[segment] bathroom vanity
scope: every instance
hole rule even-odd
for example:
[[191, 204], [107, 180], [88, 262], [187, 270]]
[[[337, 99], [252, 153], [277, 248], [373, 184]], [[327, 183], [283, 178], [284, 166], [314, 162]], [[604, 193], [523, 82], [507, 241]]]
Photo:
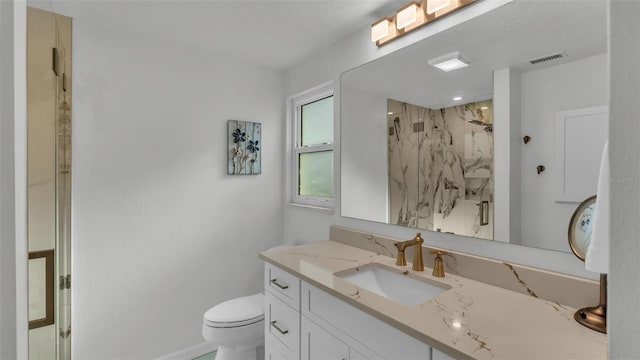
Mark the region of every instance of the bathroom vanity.
[[359, 310], [324, 291], [286, 272], [274, 265], [267, 263], [265, 267], [265, 353], [267, 359], [373, 359], [396, 358], [431, 358], [431, 347], [405, 334], [363, 311]]
[[[530, 289], [518, 275], [518, 267], [496, 263], [514, 274], [525, 291], [515, 291], [450, 273], [443, 278], [434, 278], [429, 267], [423, 272], [412, 271], [411, 266], [397, 266], [391, 254], [393, 247], [381, 241], [361, 241], [363, 246], [357, 247], [331, 240], [265, 252], [259, 256], [265, 263], [265, 350], [267, 359], [483, 359], [546, 358], [594, 358], [603, 359], [607, 357], [607, 336], [582, 327], [572, 319], [576, 307], [538, 297], [536, 290], [543, 294], [548, 290]], [[575, 283], [575, 291], [580, 294], [582, 286], [594, 291], [595, 283], [542, 271], [539, 276], [555, 276], [559, 279], [547, 278], [542, 282], [565, 286]], [[441, 290], [425, 295], [404, 293], [415, 286], [395, 285], [397, 275]], [[358, 272], [381, 273], [372, 275], [379, 287], [353, 278]], [[459, 254], [459, 262], [465, 262], [464, 255]], [[484, 270], [491, 269], [491, 259], [488, 264]], [[388, 274], [390, 281], [379, 274]], [[447, 263], [448, 270], [457, 271]], [[556, 291], [572, 292], [565, 288]]]

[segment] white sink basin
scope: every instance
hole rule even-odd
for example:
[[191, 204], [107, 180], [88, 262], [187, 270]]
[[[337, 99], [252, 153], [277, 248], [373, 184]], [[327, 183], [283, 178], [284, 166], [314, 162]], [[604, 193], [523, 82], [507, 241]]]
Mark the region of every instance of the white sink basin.
[[450, 289], [450, 285], [435, 283], [428, 283], [426, 279], [417, 279], [404, 274], [394, 269], [378, 264], [371, 264], [344, 271], [335, 275], [358, 286], [407, 306], [413, 306], [424, 302]]

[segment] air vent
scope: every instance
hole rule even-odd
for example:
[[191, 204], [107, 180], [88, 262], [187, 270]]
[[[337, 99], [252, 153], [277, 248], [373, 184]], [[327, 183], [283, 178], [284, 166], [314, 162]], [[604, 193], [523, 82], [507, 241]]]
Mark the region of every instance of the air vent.
[[562, 58], [566, 56], [567, 55], [563, 52], [559, 52], [559, 53], [552, 54], [536, 58], [529, 60], [530, 64], [534, 65], [537, 64], [545, 62]]

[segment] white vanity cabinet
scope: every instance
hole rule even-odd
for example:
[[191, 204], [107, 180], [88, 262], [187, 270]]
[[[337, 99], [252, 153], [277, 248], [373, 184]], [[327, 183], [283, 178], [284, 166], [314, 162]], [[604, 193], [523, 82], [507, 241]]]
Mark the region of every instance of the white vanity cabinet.
[[300, 359], [300, 279], [270, 264], [266, 264], [265, 271], [265, 358], [275, 360], [295, 360]]
[[348, 344], [353, 354], [350, 358], [380, 359], [431, 359], [431, 347], [398, 330], [368, 314], [329, 294], [305, 282], [301, 282], [301, 311], [303, 318], [307, 318]]
[[432, 359], [432, 351], [431, 347], [398, 330], [326, 292], [297, 278], [273, 265], [265, 263], [265, 354], [267, 359], [349, 360], [415, 359], [428, 360]]
[[307, 318], [303, 316], [301, 319], [301, 360], [307, 360], [320, 359], [345, 360], [350, 359], [349, 346], [336, 337]]

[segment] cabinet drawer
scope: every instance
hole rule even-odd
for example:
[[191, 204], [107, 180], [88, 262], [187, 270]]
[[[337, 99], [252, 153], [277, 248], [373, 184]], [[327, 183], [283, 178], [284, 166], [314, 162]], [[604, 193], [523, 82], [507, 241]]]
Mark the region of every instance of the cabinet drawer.
[[300, 308], [300, 280], [293, 275], [271, 264], [265, 263], [265, 290], [267, 290], [290, 306], [297, 310]]
[[303, 281], [302, 286], [302, 306], [301, 313], [321, 325], [328, 324], [349, 336], [369, 349], [387, 359], [415, 359], [426, 360], [431, 359], [431, 350], [430, 346], [394, 328], [380, 320], [315, 287]]
[[276, 347], [280, 349], [280, 353], [285, 357], [290, 356], [294, 358], [299, 358], [300, 326], [300, 316], [298, 311], [289, 306], [269, 292], [265, 292], [265, 342], [273, 342]]

